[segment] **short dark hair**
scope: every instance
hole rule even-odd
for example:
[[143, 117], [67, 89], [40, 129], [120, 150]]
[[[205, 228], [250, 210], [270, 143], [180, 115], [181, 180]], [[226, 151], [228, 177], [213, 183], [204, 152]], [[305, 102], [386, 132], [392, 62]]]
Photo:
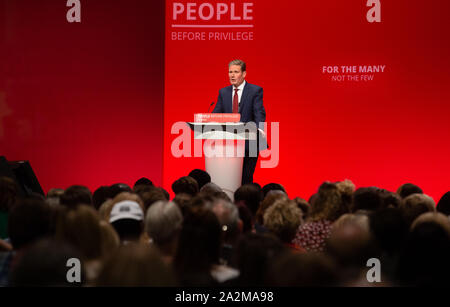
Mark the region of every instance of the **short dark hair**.
[[263, 193], [261, 188], [256, 185], [252, 184], [245, 184], [237, 189], [234, 194], [234, 200], [236, 203], [241, 202], [247, 206], [250, 210], [253, 216], [255, 216], [261, 201], [263, 200]]
[[80, 185], [73, 185], [66, 189], [60, 198], [60, 203], [70, 208], [73, 208], [81, 204], [90, 205], [92, 205], [92, 196], [91, 192], [87, 187]]
[[122, 183], [117, 183], [110, 186], [110, 197], [113, 198], [123, 192], [127, 192], [131, 193], [133, 192], [131, 188], [126, 184]]
[[438, 203], [436, 207], [437, 211], [442, 213], [448, 216], [450, 215], [450, 191], [449, 191], [442, 196]]
[[77, 249], [67, 243], [48, 239], [44, 239], [32, 245], [23, 255], [11, 271], [10, 284], [12, 286], [64, 286], [82, 286], [85, 281], [85, 272], [82, 265], [81, 279], [81, 283], [69, 283], [67, 279], [67, 268], [66, 264], [69, 258], [76, 258], [80, 259], [81, 255]]
[[188, 176], [189, 176], [193, 178], [197, 181], [198, 185], [199, 190], [200, 189], [206, 184], [211, 182], [211, 178], [209, 174], [205, 171], [200, 169], [195, 169], [191, 171]]
[[109, 198], [111, 198], [110, 193], [110, 187], [108, 186], [101, 186], [95, 190], [92, 196], [92, 201], [94, 208], [98, 210], [103, 203]]
[[51, 235], [52, 223], [52, 211], [49, 205], [42, 200], [30, 199], [26, 199], [18, 202], [11, 210], [8, 219], [8, 232], [12, 244], [15, 250], [19, 249], [38, 240], [47, 236]]
[[399, 194], [402, 199], [412, 194], [417, 194], [415, 193], [422, 194], [423, 194], [423, 192], [421, 188], [411, 183], [405, 183], [398, 188], [397, 193], [398, 194]]
[[358, 189], [354, 192], [353, 197], [352, 212], [355, 212], [359, 210], [363, 210], [374, 211], [379, 209], [382, 207], [383, 201], [380, 194], [379, 189], [375, 187], [363, 187]]
[[135, 187], [139, 185], [154, 186], [153, 182], [149, 179], [145, 177], [143, 177], [139, 179], [135, 182], [134, 187]]
[[264, 185], [262, 188], [262, 190], [264, 198], [265, 198], [270, 191], [275, 190], [279, 190], [287, 194], [286, 191], [282, 185], [277, 183], [271, 183]]
[[184, 193], [194, 196], [198, 193], [199, 190], [197, 181], [193, 178], [189, 176], [184, 176], [175, 181], [172, 185], [172, 189], [175, 194]]

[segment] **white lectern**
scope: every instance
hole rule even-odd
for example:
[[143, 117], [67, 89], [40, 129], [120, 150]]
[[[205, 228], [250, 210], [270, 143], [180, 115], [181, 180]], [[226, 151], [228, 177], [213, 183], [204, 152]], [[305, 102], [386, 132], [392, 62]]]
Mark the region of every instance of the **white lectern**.
[[[234, 193], [241, 185], [242, 178], [243, 160], [245, 153], [245, 140], [256, 140], [257, 134], [254, 130], [246, 126], [246, 124], [239, 122], [216, 122], [213, 120], [229, 119], [231, 114], [207, 114], [214, 117], [207, 116], [209, 121], [201, 120], [204, 122], [189, 122], [188, 124], [194, 132], [194, 139], [201, 139], [205, 140], [203, 146], [203, 153], [205, 156], [205, 170], [211, 175], [211, 181], [219, 186], [232, 200], [234, 197]], [[198, 114], [196, 114], [196, 119], [198, 118]], [[235, 117], [230, 120], [235, 120]]]

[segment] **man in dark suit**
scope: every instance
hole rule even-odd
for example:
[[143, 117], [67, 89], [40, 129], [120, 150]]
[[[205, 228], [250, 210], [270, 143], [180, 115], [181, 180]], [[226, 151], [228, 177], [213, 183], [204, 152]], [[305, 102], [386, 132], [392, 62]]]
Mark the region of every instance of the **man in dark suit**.
[[[241, 113], [241, 122], [247, 123], [251, 122], [255, 123], [258, 129], [259, 123], [263, 123], [266, 119], [266, 115], [263, 103], [263, 89], [258, 86], [245, 82], [246, 72], [246, 63], [240, 60], [232, 60], [228, 66], [228, 74], [231, 85], [219, 90], [219, 95], [213, 113]], [[246, 153], [244, 158], [243, 167], [242, 185], [253, 182], [253, 176], [256, 166], [259, 153], [259, 148], [256, 143], [252, 145], [257, 146], [256, 157], [249, 155], [249, 142], [246, 142]], [[264, 135], [264, 131], [260, 130], [260, 133]]]

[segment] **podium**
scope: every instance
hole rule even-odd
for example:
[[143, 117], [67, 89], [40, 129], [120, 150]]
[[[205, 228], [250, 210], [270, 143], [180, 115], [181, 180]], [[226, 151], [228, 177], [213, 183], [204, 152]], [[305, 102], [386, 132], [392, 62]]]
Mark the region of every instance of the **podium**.
[[211, 181], [219, 186], [232, 199], [234, 199], [234, 193], [241, 185], [242, 180], [243, 160], [245, 153], [245, 142], [249, 140], [257, 140], [257, 134], [256, 129], [251, 129], [245, 123], [239, 122], [240, 118], [240, 114], [236, 113], [208, 113], [204, 114], [194, 114], [194, 122], [188, 122], [189, 127], [194, 131], [194, 139], [200, 139], [204, 140], [203, 149], [203, 153], [205, 157], [205, 170], [211, 175]]

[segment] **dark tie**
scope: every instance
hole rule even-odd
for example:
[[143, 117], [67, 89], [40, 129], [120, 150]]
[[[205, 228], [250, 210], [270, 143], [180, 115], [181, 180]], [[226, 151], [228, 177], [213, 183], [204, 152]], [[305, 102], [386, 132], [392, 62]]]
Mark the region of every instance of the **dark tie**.
[[232, 110], [234, 110], [231, 112], [235, 113], [238, 113], [239, 100], [238, 95], [238, 90], [240, 89], [236, 88], [235, 91], [235, 93], [233, 99], [233, 106]]

